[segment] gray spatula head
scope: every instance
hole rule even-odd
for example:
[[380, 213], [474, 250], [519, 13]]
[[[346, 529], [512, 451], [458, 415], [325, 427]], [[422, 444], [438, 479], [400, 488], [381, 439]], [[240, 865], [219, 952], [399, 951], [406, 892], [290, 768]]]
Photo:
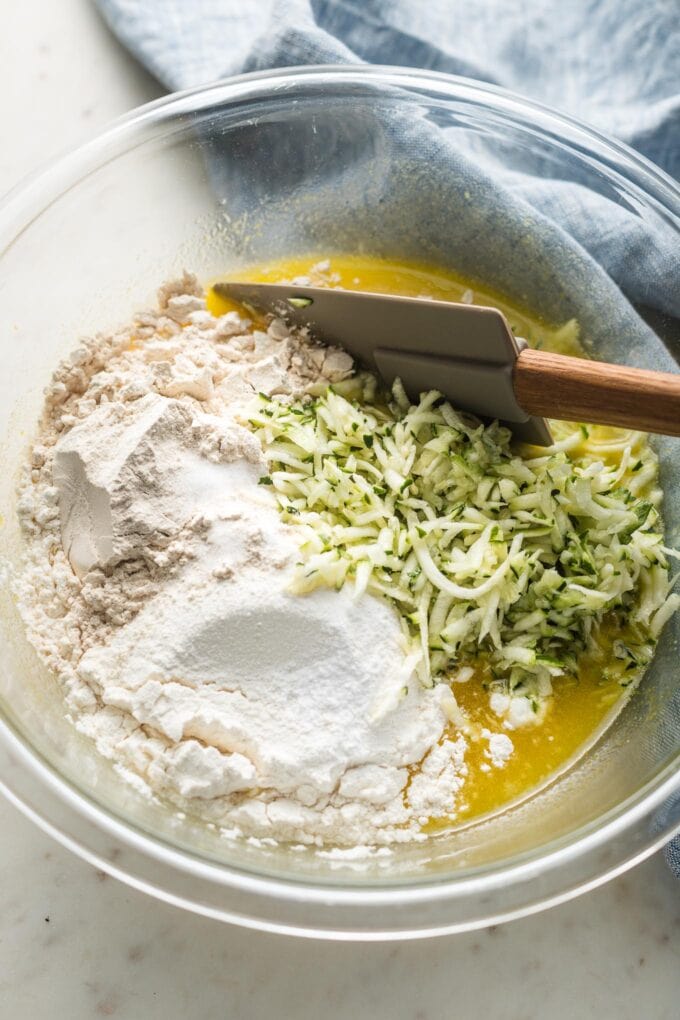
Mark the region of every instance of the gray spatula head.
[[498, 419], [510, 428], [518, 439], [538, 445], [550, 445], [552, 439], [545, 419], [529, 415], [518, 405], [513, 388], [513, 366], [526, 342], [514, 337], [502, 313], [496, 309], [424, 299], [324, 288], [252, 283], [220, 282], [213, 285], [216, 294], [261, 311], [271, 312], [297, 326], [307, 326], [318, 339], [345, 348], [356, 360], [380, 374], [389, 386], [398, 377], [413, 400], [423, 392], [436, 389], [456, 407], [487, 419]]

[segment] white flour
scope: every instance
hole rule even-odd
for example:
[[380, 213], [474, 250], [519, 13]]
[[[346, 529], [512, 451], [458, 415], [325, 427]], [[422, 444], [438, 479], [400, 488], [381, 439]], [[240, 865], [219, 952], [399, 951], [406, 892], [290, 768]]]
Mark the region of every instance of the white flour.
[[[19, 510], [28, 542], [26, 565], [16, 587], [29, 638], [60, 679], [75, 724], [128, 776], [192, 814], [253, 836], [329, 845], [381, 844], [422, 837], [421, 824], [429, 818], [452, 814], [466, 774], [464, 738], [441, 740], [454, 701], [448, 687], [422, 690], [405, 665], [398, 622], [390, 606], [367, 595], [355, 602], [347, 591], [319, 590], [302, 598], [285, 593], [289, 568], [298, 554], [294, 530], [280, 522], [271, 494], [257, 482], [264, 471], [258, 443], [235, 419], [256, 391], [300, 396], [313, 383], [336, 381], [352, 372], [349, 356], [290, 334], [280, 319], [261, 332], [233, 312], [216, 319], [209, 314], [193, 277], [162, 289], [159, 312], [142, 315], [128, 331], [87, 341], [59, 368], [47, 393], [44, 421], [21, 492]], [[490, 759], [501, 765], [513, 747], [490, 740]]]

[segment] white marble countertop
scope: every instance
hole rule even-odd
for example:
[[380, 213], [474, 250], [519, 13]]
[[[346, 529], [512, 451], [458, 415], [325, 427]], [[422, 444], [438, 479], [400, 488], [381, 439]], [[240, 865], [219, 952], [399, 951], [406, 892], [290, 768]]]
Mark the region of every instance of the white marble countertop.
[[[670, 1020], [680, 1015], [680, 890], [658, 855], [627, 875], [578, 900], [533, 917], [469, 935], [398, 944], [334, 944], [263, 935], [189, 915], [121, 885], [53, 843], [6, 802], [0, 800], [0, 1017], [15, 1020], [78, 1020], [110, 1016], [125, 1020], [192, 1017], [249, 1020], [277, 1018], [431, 1020], [454, 1016], [502, 1020], [537, 1020], [542, 1017]], [[0, 149], [0, 193], [22, 179], [30, 169], [92, 135], [115, 116], [160, 94], [158, 84], [138, 69], [107, 32], [88, 0], [36, 0], [32, 3], [3, 5], [2, 116], [5, 142]]]

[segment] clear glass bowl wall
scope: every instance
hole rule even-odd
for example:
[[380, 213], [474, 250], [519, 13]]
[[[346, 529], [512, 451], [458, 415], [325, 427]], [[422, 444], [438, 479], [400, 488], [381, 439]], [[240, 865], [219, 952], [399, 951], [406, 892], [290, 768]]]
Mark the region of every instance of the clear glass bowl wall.
[[[574, 181], [647, 219], [661, 218], [678, 234], [680, 195], [676, 185], [629, 151], [566, 119], [503, 92], [444, 76], [385, 69], [338, 68], [246, 76], [150, 105], [118, 123], [104, 136], [24, 184], [9, 197], [0, 211], [0, 306], [3, 310], [0, 386], [2, 556], [16, 563], [19, 547], [14, 500], [16, 480], [39, 414], [42, 390], [56, 364], [84, 334], [118, 325], [152, 301], [156, 285], [187, 267], [206, 280], [239, 265], [301, 253], [357, 250], [376, 255], [441, 262], [443, 257], [426, 215], [416, 228], [399, 230], [399, 208], [385, 203], [384, 174], [399, 154], [392, 149], [395, 118], [436, 123], [462, 149], [483, 154], [485, 164], [503, 174], [541, 161], [544, 175]], [[654, 850], [679, 824], [680, 710], [677, 658], [679, 622], [670, 625], [638, 695], [588, 756], [544, 791], [499, 817], [362, 862], [333, 860], [312, 850], [251, 846], [196, 825], [136, 794], [64, 719], [60, 691], [26, 642], [6, 583], [0, 609], [0, 778], [9, 796], [58, 839], [130, 883], [196, 911], [258, 927], [333, 937], [391, 938], [460, 930], [537, 909], [596, 883]], [[429, 153], [409, 150], [409, 171], [422, 194], [443, 182], [434, 179]], [[455, 266], [477, 276], [481, 265], [473, 241]], [[666, 502], [670, 539], [678, 532], [679, 501]], [[493, 280], [484, 280], [508, 290], [501, 267]], [[537, 305], [542, 295], [508, 294]], [[656, 318], [661, 333], [673, 326]], [[664, 477], [667, 488], [680, 480]]]

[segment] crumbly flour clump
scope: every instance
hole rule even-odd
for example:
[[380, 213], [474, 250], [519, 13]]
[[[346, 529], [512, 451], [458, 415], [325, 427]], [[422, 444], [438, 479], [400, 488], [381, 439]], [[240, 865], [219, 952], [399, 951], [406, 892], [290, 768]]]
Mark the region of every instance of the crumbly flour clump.
[[464, 787], [466, 739], [446, 737], [446, 725], [456, 703], [447, 685], [424, 690], [411, 673], [394, 610], [370, 595], [354, 600], [350, 591], [319, 590], [301, 598], [286, 592], [290, 571], [299, 553], [294, 530], [281, 522], [271, 493], [259, 481], [266, 471], [258, 442], [245, 425], [248, 407], [257, 391], [286, 401], [352, 375], [352, 361], [343, 351], [321, 346], [276, 318], [261, 330], [235, 311], [214, 318], [194, 277], [186, 275], [159, 291], [159, 306], [116, 334], [86, 339], [57, 370], [47, 391], [43, 419], [21, 487], [18, 509], [26, 539], [25, 563], [14, 584], [30, 640], [57, 677], [76, 726], [139, 787], [195, 816], [245, 835], [324, 845], [382, 844], [420, 838], [425, 820], [454, 814]]

